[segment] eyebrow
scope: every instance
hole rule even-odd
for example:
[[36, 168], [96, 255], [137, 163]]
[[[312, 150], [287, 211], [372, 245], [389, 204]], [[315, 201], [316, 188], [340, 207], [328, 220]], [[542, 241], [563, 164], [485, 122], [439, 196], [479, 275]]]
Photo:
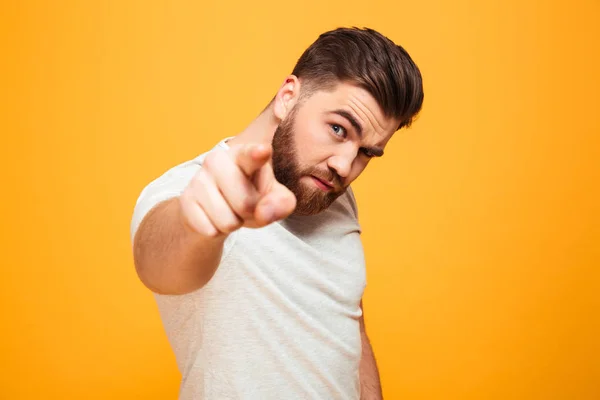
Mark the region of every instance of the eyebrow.
[[363, 138], [362, 137], [363, 128], [357, 120], [352, 114], [347, 111], [339, 109], [337, 110], [332, 111], [333, 114], [336, 114], [348, 120], [348, 121], [354, 128], [357, 132], [359, 137]]
[[384, 150], [376, 147], [367, 147], [363, 146], [365, 147], [361, 147], [371, 153], [374, 157], [382, 157], [384, 154]]
[[[362, 138], [363, 128], [354, 116], [349, 112], [344, 110], [339, 109], [331, 112], [334, 114], [336, 114], [346, 119], [353, 126], [357, 133], [360, 138]], [[383, 157], [384, 153], [383, 149], [376, 147], [367, 147], [363, 146], [362, 148], [366, 150], [372, 154], [376, 157]]]

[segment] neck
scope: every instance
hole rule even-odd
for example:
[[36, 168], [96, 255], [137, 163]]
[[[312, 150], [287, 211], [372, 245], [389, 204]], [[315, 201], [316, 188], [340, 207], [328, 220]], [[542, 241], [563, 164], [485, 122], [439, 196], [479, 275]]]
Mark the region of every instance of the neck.
[[272, 140], [276, 129], [280, 122], [273, 113], [272, 106], [269, 106], [240, 133], [227, 142], [231, 145], [250, 144], [264, 144], [271, 145]]

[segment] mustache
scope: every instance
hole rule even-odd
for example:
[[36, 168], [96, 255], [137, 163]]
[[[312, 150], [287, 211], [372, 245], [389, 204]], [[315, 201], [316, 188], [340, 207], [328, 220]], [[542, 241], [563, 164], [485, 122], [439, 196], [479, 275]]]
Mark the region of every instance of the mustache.
[[312, 175], [317, 178], [324, 181], [332, 184], [335, 190], [340, 190], [344, 189], [343, 180], [338, 174], [331, 170], [321, 170], [317, 168], [313, 168], [308, 173], [308, 175]]

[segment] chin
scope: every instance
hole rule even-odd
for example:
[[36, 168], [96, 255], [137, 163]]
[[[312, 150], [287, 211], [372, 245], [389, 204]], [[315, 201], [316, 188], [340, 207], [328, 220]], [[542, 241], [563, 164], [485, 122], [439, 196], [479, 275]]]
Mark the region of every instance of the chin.
[[300, 216], [311, 216], [319, 214], [328, 209], [334, 201], [332, 201], [325, 205], [323, 201], [317, 205], [309, 203], [304, 203], [300, 202], [295, 209], [294, 214]]
[[302, 182], [292, 190], [297, 199], [297, 205], [293, 215], [300, 216], [313, 216], [319, 214], [328, 209], [343, 192], [335, 193], [326, 193], [321, 191], [321, 189], [316, 189], [313, 185], [315, 184]]
[[297, 207], [292, 214], [292, 215], [299, 216], [312, 216], [317, 215], [321, 213], [327, 209], [327, 208], [322, 209], [318, 210], [314, 210], [299, 208]]

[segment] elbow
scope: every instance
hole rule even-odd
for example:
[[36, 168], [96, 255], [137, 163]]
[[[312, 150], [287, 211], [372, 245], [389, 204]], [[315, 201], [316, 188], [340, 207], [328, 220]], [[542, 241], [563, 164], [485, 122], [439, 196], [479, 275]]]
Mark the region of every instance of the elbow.
[[135, 267], [137, 275], [142, 284], [153, 293], [161, 295], [184, 295], [195, 291], [202, 288], [207, 283], [198, 280], [186, 278], [186, 277], [175, 276], [155, 266], [146, 265], [139, 260], [135, 260]]
[[176, 295], [185, 294], [172, 285], [169, 284], [163, 280], [162, 281], [154, 278], [152, 274], [148, 273], [142, 268], [136, 267], [137, 275], [140, 281], [147, 289], [156, 294], [163, 295]]
[[134, 237], [133, 246], [133, 260], [138, 278], [144, 286], [154, 293], [162, 295], [184, 295], [195, 291], [203, 287], [212, 277], [216, 268], [199, 268], [207, 262], [197, 256], [197, 251], [190, 249], [188, 244], [181, 239], [175, 240], [175, 244], [161, 238], [170, 235], [178, 236], [178, 232], [172, 233], [146, 229], [143, 221], [141, 227]]

